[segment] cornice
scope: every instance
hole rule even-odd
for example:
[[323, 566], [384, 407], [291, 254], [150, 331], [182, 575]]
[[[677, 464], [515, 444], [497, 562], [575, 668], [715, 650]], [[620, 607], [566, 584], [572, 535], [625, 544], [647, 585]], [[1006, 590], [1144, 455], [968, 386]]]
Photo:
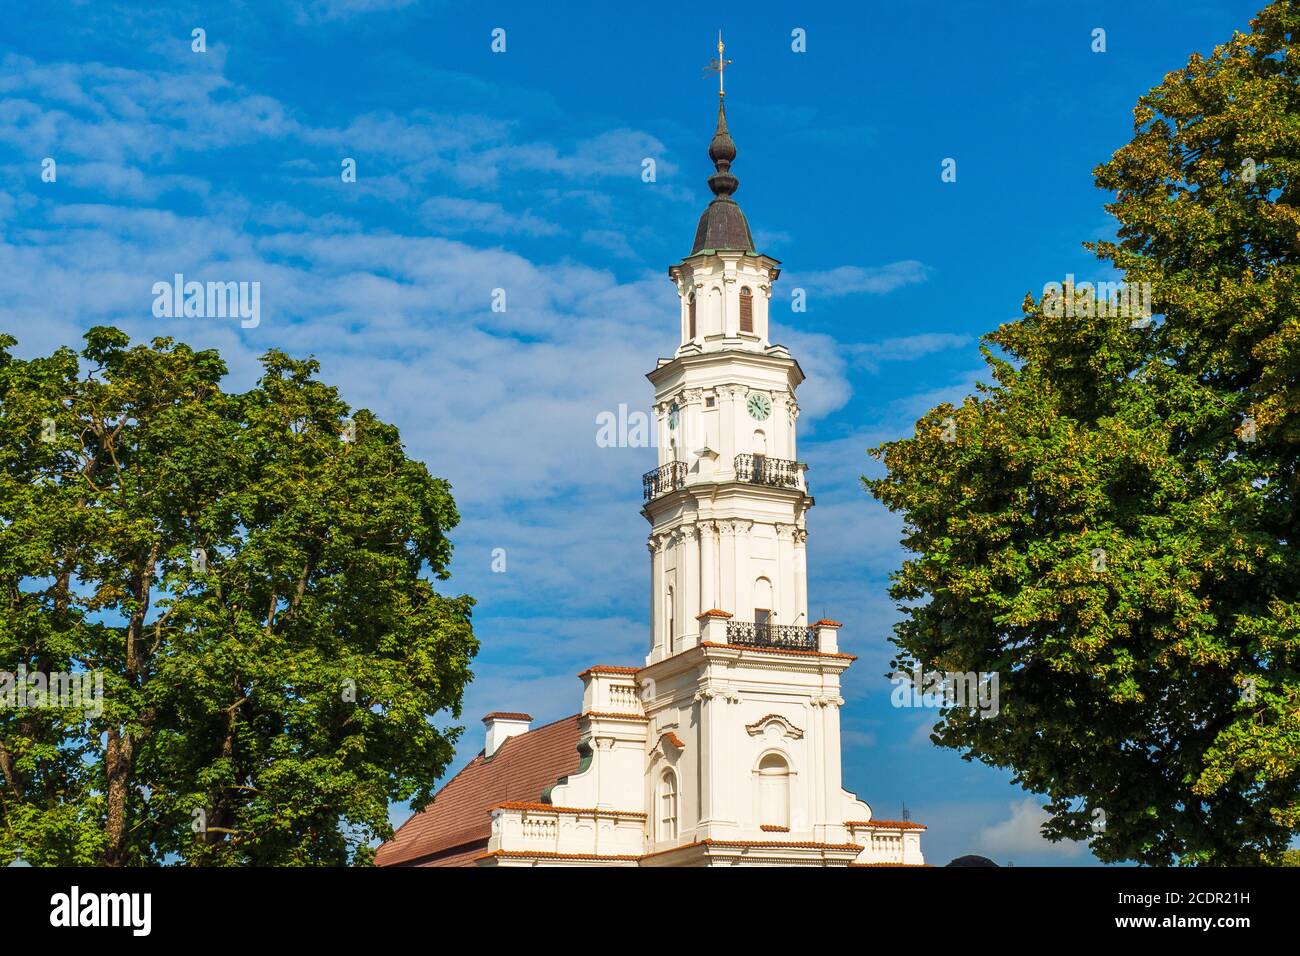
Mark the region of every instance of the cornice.
[[797, 359], [789, 356], [768, 354], [768, 352], [730, 348], [679, 354], [645, 374], [647, 379], [657, 386], [675, 371], [681, 369], [742, 361], [759, 367], [784, 369], [791, 373], [791, 388], [797, 387], [807, 378]]

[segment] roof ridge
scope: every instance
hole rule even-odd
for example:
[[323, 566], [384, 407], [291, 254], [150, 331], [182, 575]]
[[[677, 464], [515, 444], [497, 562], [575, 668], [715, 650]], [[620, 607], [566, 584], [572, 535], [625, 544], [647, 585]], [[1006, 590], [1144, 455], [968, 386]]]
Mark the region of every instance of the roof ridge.
[[496, 759], [512, 741], [522, 739], [530, 735], [562, 723], [568, 720], [578, 718], [581, 714], [574, 714], [528, 730], [523, 733], [512, 735], [498, 745], [492, 755], [488, 756], [481, 750], [479, 755], [485, 763]]
[[[576, 719], [581, 716], [580, 713], [560, 718], [551, 722], [529, 730], [527, 733], [530, 734], [547, 728], [571, 719]], [[526, 735], [515, 735], [521, 737]], [[516, 739], [512, 737], [511, 739]]]

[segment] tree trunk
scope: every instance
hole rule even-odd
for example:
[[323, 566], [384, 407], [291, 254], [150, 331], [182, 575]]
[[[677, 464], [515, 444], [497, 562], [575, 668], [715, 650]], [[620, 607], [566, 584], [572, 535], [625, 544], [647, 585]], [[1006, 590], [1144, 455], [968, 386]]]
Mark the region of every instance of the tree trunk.
[[[126, 842], [129, 792], [133, 774], [136, 742], [131, 735], [111, 725], [107, 732], [106, 762], [107, 804], [105, 864], [112, 867], [125, 865], [128, 852]], [[144, 682], [144, 622], [148, 611], [150, 587], [161, 543], [154, 541], [143, 571], [133, 581], [137, 604], [126, 631], [125, 668], [127, 682], [138, 690]]]

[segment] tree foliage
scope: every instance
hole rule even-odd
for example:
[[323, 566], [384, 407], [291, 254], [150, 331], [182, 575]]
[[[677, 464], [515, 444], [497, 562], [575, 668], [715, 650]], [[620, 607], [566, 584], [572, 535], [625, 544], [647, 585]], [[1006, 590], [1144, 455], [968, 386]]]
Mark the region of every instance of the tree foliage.
[[457, 513], [448, 484], [405, 456], [397, 429], [360, 410], [351, 420], [335, 389], [316, 380], [317, 364], [268, 351], [257, 386], [239, 395], [221, 391], [225, 366], [215, 351], [195, 351], [164, 337], [133, 348], [120, 330], [101, 327], [90, 330], [80, 356], [67, 347], [28, 362], [12, 356], [13, 337], [0, 336], [0, 671], [101, 673], [105, 684], [102, 717], [71, 708], [0, 708], [0, 865], [20, 853], [33, 864], [323, 865], [370, 861], [372, 840], [389, 835], [388, 803], [403, 798], [422, 808], [452, 755], [460, 727], [439, 729], [432, 718], [444, 710], [457, 717], [476, 644], [470, 626], [471, 598], [439, 596], [428, 577], [445, 578]]
[[1218, 864], [1277, 862], [1300, 824], [1300, 147], [1300, 7], [1280, 1], [1207, 57], [1196, 56], [1138, 101], [1133, 139], [1096, 170], [1097, 185], [1113, 193], [1118, 237], [1088, 246], [1133, 284], [1150, 283], [1155, 321], [1144, 324], [1090, 304], [1068, 312], [1055, 302], [1026, 297], [1022, 316], [987, 336], [982, 351], [994, 380], [958, 406], [940, 405], [918, 423], [913, 437], [875, 448], [888, 476], [866, 483], [879, 500], [904, 516], [907, 558], [891, 589], [906, 613], [895, 634], [900, 666], [1000, 673], [1000, 710], [994, 718], [947, 708], [932, 739], [971, 758], [1012, 770], [1018, 784], [1048, 797], [1048, 837], [1088, 840], [1099, 859]]

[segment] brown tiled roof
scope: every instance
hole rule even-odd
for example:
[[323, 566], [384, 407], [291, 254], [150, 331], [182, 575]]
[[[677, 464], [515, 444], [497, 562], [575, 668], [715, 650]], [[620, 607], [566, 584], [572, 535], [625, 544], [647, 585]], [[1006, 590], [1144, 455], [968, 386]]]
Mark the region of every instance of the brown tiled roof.
[[489, 760], [480, 753], [438, 791], [434, 801], [425, 810], [412, 816], [400, 827], [392, 840], [377, 849], [376, 865], [468, 865], [486, 850], [491, 824], [489, 810], [509, 801], [537, 801], [544, 789], [555, 784], [557, 778], [576, 772], [580, 762], [578, 716], [574, 715], [505, 740]]

